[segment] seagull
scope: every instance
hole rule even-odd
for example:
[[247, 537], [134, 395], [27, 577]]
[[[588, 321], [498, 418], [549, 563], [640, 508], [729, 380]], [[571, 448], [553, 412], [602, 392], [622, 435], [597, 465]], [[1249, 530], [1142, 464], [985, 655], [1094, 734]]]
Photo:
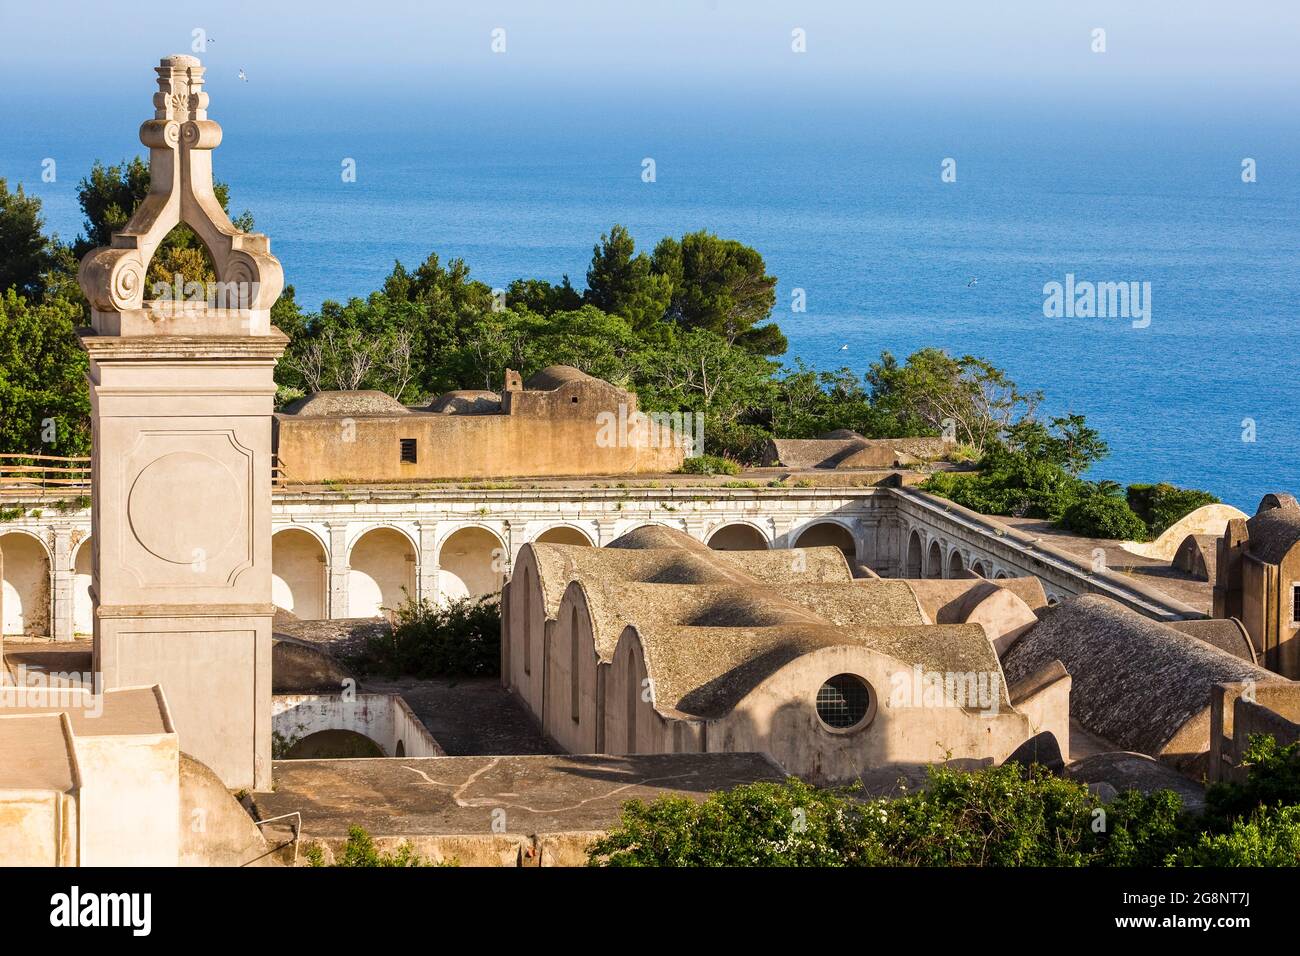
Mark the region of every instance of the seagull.
[[849, 345], [848, 344], [844, 344], [840, 347], [840, 351], [845, 351], [849, 349]]
[[248, 80], [244, 70], [241, 68], [238, 73], [238, 79], [247, 82]]
[[967, 288], [975, 286], [978, 282], [978, 278], [971, 276], [967, 284]]

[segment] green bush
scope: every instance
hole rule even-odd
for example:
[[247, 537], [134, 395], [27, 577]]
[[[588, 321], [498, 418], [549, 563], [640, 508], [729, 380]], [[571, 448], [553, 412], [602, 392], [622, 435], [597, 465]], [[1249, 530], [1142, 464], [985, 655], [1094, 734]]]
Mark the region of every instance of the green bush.
[[678, 473], [700, 475], [736, 475], [740, 473], [741, 467], [739, 463], [727, 458], [711, 455], [704, 455], [685, 459]]
[[1248, 772], [1246, 781], [1213, 784], [1207, 791], [1207, 821], [1216, 828], [1225, 829], [1234, 819], [1249, 815], [1261, 807], [1300, 804], [1300, 742], [1280, 746], [1271, 735], [1252, 735], [1242, 761]]
[[1124, 540], [1145, 540], [1148, 535], [1147, 526], [1122, 498], [1098, 492], [1087, 493], [1065, 508], [1060, 521], [1061, 526], [1077, 534], [1087, 537]]
[[825, 866], [882, 865], [890, 861], [873, 838], [872, 827], [862, 807], [843, 792], [817, 788], [790, 777], [784, 784], [756, 783], [712, 794], [702, 803], [680, 796], [664, 796], [649, 804], [636, 800], [624, 804], [619, 825], [588, 848], [591, 865], [619, 866]]
[[1219, 499], [1210, 493], [1196, 489], [1183, 489], [1167, 483], [1151, 484], [1132, 484], [1127, 487], [1127, 500], [1130, 507], [1147, 526], [1151, 537], [1156, 537], [1183, 517], [1200, 507], [1209, 504], [1219, 503]]
[[681, 797], [663, 797], [651, 804], [635, 800], [624, 805], [621, 823], [589, 849], [590, 864], [613, 866], [1132, 866], [1163, 862], [1185, 833], [1181, 802], [1173, 793], [1125, 795], [1106, 808], [1084, 785], [1055, 777], [1039, 766], [1027, 771], [1011, 765], [966, 772], [941, 767], [931, 768], [926, 788], [894, 800], [857, 800], [848, 791], [819, 789], [792, 778], [781, 784], [753, 784], [714, 794], [700, 803]]
[[1172, 856], [1170, 862], [1176, 866], [1231, 867], [1300, 866], [1300, 805], [1256, 809], [1249, 817], [1232, 821], [1230, 831], [1221, 833], [1202, 833], [1192, 844], [1179, 848]]
[[[375, 845], [372, 837], [364, 828], [356, 825], [349, 827], [347, 843], [332, 865], [336, 867], [420, 867], [431, 865], [420, 856], [409, 842], [403, 842], [394, 853], [382, 853]], [[304, 850], [309, 867], [326, 867], [323, 847], [314, 842]]]
[[349, 663], [361, 673], [382, 673], [389, 676], [442, 677], [483, 677], [499, 675], [501, 618], [499, 599], [494, 596], [479, 599], [463, 598], [440, 607], [427, 600], [406, 600], [397, 610], [392, 632], [370, 637], [362, 653]]

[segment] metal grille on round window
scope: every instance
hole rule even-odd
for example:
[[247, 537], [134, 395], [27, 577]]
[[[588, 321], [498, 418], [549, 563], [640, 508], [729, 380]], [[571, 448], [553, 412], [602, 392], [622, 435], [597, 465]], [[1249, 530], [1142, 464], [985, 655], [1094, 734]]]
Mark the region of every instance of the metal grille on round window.
[[868, 714], [871, 701], [869, 688], [863, 680], [851, 674], [841, 674], [829, 679], [819, 688], [816, 699], [816, 707], [819, 718], [828, 726], [835, 729], [847, 729], [861, 723]]

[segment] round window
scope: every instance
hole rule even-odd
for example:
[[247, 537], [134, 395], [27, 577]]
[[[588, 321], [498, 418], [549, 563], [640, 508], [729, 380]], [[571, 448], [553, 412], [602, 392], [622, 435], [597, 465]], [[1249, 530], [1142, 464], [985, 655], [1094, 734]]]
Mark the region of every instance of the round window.
[[861, 724], [870, 713], [872, 700], [870, 687], [863, 679], [851, 674], [840, 674], [829, 679], [819, 688], [816, 699], [817, 714], [825, 725], [836, 730], [845, 730]]

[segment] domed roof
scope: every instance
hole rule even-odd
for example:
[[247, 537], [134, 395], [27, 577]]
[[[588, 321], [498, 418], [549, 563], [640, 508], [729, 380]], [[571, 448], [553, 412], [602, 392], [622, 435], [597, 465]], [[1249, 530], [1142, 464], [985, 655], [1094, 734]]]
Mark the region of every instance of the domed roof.
[[461, 389], [447, 392], [437, 397], [428, 407], [429, 412], [444, 414], [478, 415], [500, 413], [502, 409], [500, 394], [486, 390]]
[[553, 365], [542, 369], [531, 376], [524, 382], [524, 387], [529, 390], [553, 390], [567, 383], [575, 381], [601, 381], [574, 367], [565, 365]]
[[354, 391], [321, 391], [295, 401], [284, 407], [283, 413], [307, 417], [385, 416], [410, 414], [410, 410], [395, 398], [379, 390], [358, 390]]

